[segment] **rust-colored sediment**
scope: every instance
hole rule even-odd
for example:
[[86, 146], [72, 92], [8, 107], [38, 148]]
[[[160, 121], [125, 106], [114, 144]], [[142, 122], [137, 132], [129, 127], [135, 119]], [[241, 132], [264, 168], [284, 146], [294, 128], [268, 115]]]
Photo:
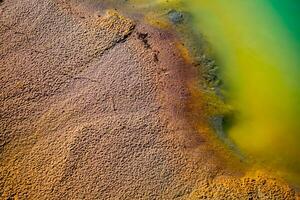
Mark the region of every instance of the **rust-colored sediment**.
[[187, 86], [195, 79], [196, 70], [184, 62], [176, 48], [175, 38], [171, 34], [130, 20], [110, 11], [104, 15], [87, 9], [79, 4], [66, 0], [5, 0], [0, 6], [0, 67], [1, 73], [0, 86], [0, 193], [1, 199], [197, 199], [201, 198], [216, 199], [230, 198], [235, 199], [295, 199], [295, 192], [286, 184], [277, 180], [259, 175], [252, 178], [241, 178], [235, 175], [244, 173], [228, 169], [224, 164], [224, 153], [215, 148], [206, 136], [194, 128], [187, 113], [187, 104], [190, 94]]

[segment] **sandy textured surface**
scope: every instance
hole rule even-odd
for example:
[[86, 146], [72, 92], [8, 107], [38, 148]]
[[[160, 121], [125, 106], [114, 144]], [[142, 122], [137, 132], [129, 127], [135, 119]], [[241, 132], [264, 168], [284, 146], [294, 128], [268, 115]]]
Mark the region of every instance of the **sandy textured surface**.
[[216, 150], [205, 135], [198, 132], [190, 122], [186, 104], [191, 97], [187, 85], [196, 78], [196, 68], [186, 64], [176, 49], [176, 38], [169, 33], [127, 19], [112, 11], [106, 13], [88, 9], [76, 2], [57, 0], [4, 0], [0, 6], [0, 199], [189, 199], [295, 199], [295, 193], [287, 184], [258, 175], [254, 178], [238, 177], [232, 176], [243, 173], [228, 169], [223, 160], [223, 153]]

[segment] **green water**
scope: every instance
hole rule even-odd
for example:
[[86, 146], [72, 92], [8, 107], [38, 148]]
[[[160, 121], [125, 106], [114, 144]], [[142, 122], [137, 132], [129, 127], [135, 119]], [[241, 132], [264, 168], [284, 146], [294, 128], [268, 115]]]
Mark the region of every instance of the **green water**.
[[273, 166], [275, 170], [292, 180], [299, 183], [300, 167], [300, 125], [299, 121], [300, 111], [300, 59], [299, 55], [300, 39], [299, 23], [300, 17], [300, 2], [294, 0], [286, 1], [272, 0], [268, 1], [250, 0], [233, 0], [229, 2], [224, 0], [206, 1], [200, 1], [186, 0], [185, 5], [187, 10], [192, 13], [194, 26], [207, 37], [213, 48], [224, 81], [223, 92], [228, 102], [234, 109], [235, 120], [227, 130], [229, 136], [238, 147], [246, 154], [261, 163]]
[[190, 26], [195, 31], [202, 34], [211, 46], [212, 54], [219, 67], [223, 84], [221, 88], [227, 104], [231, 106], [234, 119], [226, 130], [226, 134], [242, 152], [255, 162], [270, 166], [277, 172], [300, 185], [300, 58], [300, 0], [294, 0], [181, 0], [130, 0], [123, 3], [131, 9], [154, 17], [164, 15], [173, 9], [188, 13]]

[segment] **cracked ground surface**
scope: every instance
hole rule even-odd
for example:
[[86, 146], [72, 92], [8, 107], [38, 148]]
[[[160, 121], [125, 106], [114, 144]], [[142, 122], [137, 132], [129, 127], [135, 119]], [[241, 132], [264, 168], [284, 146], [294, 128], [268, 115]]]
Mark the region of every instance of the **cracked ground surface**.
[[196, 131], [188, 120], [186, 103], [190, 97], [187, 85], [195, 79], [196, 69], [185, 63], [176, 49], [176, 38], [170, 33], [130, 20], [112, 11], [102, 14], [88, 9], [79, 3], [65, 0], [6, 0], [0, 4], [0, 86], [0, 199], [198, 199], [295, 199], [295, 191], [285, 184], [259, 175], [255, 178], [240, 178], [232, 175], [241, 173], [230, 170], [224, 165], [222, 152], [217, 151], [207, 138]]

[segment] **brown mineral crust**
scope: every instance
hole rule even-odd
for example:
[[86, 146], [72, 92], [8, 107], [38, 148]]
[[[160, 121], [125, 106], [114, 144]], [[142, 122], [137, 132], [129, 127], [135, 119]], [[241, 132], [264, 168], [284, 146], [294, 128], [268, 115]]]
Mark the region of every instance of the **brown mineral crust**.
[[296, 195], [294, 190], [290, 188], [290, 186], [284, 182], [273, 178], [264, 174], [257, 174], [259, 175], [246, 176], [239, 179], [235, 177], [223, 176], [218, 177], [212, 181], [204, 182], [199, 185], [196, 190], [193, 191], [188, 199], [252, 199], [274, 199], [278, 199], [282, 200], [289, 199], [296, 199]]
[[[114, 12], [110, 11], [103, 15], [67, 0], [5, 0], [0, 7], [0, 86], [0, 195], [2, 199], [177, 199], [198, 198], [209, 189], [210, 199], [222, 199], [230, 191], [236, 199], [251, 197], [239, 192], [238, 187], [246, 190], [256, 184], [240, 184], [241, 179], [229, 176], [231, 172], [222, 163], [222, 153], [215, 150], [205, 136], [198, 133], [189, 122], [186, 105], [189, 95], [188, 84], [196, 79], [196, 69], [186, 64], [175, 47], [176, 39], [171, 33], [132, 21]], [[267, 191], [273, 184], [261, 190], [267, 199], [275, 199], [284, 195], [285, 199], [295, 199], [295, 192], [284, 184], [276, 184], [279, 189], [276, 195]], [[224, 182], [220, 179], [221, 175], [228, 175]]]

